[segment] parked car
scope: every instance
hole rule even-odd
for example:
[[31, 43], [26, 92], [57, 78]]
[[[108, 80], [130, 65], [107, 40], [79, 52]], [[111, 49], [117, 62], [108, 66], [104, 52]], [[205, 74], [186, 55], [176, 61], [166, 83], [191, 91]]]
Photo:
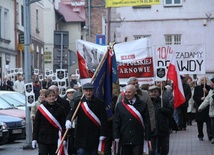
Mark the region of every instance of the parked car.
[[16, 108], [15, 106], [11, 105], [11, 102], [10, 104], [7, 100], [0, 98], [0, 114], [5, 115], [11, 116], [19, 118], [25, 119], [25, 110], [21, 110]]
[[5, 100], [10, 104], [19, 109], [24, 110], [25, 110], [26, 105], [25, 107], [26, 100], [25, 99], [25, 95], [22, 94], [18, 92], [12, 91], [0, 91], [0, 98], [4, 99]]
[[12, 142], [18, 139], [26, 138], [25, 137], [25, 129], [26, 125], [25, 120], [24, 120], [20, 118], [12, 117], [13, 116], [0, 115], [0, 122], [2, 122], [6, 124], [7, 128], [8, 132], [9, 130], [9, 135], [8, 142]]
[[2, 145], [6, 143], [7, 143], [9, 136], [9, 131], [8, 131], [6, 123], [0, 121], [0, 145]]

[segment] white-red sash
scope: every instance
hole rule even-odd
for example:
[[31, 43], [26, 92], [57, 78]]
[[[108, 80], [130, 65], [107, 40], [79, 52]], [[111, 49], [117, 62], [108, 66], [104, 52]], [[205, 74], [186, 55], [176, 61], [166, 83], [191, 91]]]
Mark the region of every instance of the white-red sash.
[[136, 109], [135, 107], [128, 104], [126, 104], [125, 105], [124, 100], [122, 100], [122, 103], [125, 107], [137, 120], [142, 126], [144, 129], [144, 124], [143, 119], [141, 115]]
[[85, 113], [92, 122], [99, 127], [101, 127], [101, 122], [98, 117], [94, 114], [88, 106], [86, 102], [82, 102], [81, 105], [82, 108]]
[[98, 152], [101, 154], [105, 153], [104, 152], [105, 145], [106, 137], [102, 137], [104, 138], [99, 138]]
[[111, 155], [115, 155], [118, 154], [119, 150], [119, 142], [114, 140], [115, 141], [112, 141], [111, 151]]
[[[51, 113], [47, 110], [43, 104], [41, 104], [38, 109], [49, 122], [55, 127], [59, 130], [58, 135], [59, 137], [58, 142], [58, 146], [60, 145], [62, 137], [62, 128], [60, 124]], [[60, 149], [58, 153], [58, 155], [68, 155], [66, 146], [63, 144], [63, 145]]]

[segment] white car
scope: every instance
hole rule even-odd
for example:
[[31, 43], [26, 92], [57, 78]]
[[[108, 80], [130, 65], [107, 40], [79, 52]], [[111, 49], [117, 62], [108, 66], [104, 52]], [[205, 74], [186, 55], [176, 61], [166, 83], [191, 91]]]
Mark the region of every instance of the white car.
[[11, 105], [19, 109], [24, 110], [25, 110], [25, 105], [26, 101], [25, 99], [25, 95], [22, 94], [18, 92], [12, 91], [0, 91], [0, 98], [6, 101], [7, 102]]

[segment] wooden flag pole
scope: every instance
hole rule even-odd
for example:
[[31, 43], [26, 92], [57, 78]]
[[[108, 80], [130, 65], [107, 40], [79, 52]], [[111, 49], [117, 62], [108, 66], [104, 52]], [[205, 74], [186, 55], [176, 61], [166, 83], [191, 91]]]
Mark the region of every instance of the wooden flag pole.
[[204, 98], [206, 94], [205, 93], [206, 86], [205, 88], [206, 84], [206, 77], [204, 75], [204, 87], [203, 96]]
[[[91, 80], [91, 84], [93, 82], [95, 78], [97, 73], [100, 69], [104, 61], [107, 56], [109, 48], [108, 50], [107, 48], [107, 51], [101, 60], [101, 61], [98, 66], [97, 69], [96, 69], [94, 74], [93, 75], [92, 79]], [[84, 96], [84, 95], [83, 93], [82, 97], [81, 97], [77, 107], [75, 110], [75, 111], [71, 119], [72, 122], [76, 116], [81, 104], [81, 101]], [[57, 154], [60, 148], [61, 148], [65, 138], [69, 130], [70, 129], [66, 129], [66, 130], [63, 136], [59, 146], [58, 147], [55, 153], [56, 154]]]
[[161, 80], [161, 107], [163, 107], [163, 85]]

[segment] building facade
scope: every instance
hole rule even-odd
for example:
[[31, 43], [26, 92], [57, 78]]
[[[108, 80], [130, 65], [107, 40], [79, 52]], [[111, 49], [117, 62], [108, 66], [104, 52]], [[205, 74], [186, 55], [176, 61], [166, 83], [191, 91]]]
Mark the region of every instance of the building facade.
[[115, 34], [111, 33], [110, 39], [115, 38], [116, 42], [122, 42], [134, 40], [139, 39], [145, 37], [151, 37], [151, 46], [153, 47], [156, 45], [179, 45], [200, 44], [205, 45], [206, 59], [206, 73], [212, 77], [214, 73], [213, 63], [212, 59], [214, 56], [212, 45], [214, 38], [214, 12], [213, 8], [214, 4], [214, 1], [210, 0], [205, 1], [195, 0], [188, 0], [190, 1], [182, 0], [162, 0], [160, 4], [156, 5], [147, 6], [131, 7], [123, 7], [111, 8], [110, 27], [111, 31], [116, 33]]
[[8, 1], [0, 0], [0, 73], [1, 72], [0, 77], [2, 80], [3, 76], [5, 76], [7, 72], [10, 68], [14, 68], [16, 65], [16, 57], [17, 53], [15, 49], [16, 49], [16, 39], [14, 27], [16, 25], [14, 20], [10, 20], [14, 18], [16, 6], [16, 2], [11, 0]]

